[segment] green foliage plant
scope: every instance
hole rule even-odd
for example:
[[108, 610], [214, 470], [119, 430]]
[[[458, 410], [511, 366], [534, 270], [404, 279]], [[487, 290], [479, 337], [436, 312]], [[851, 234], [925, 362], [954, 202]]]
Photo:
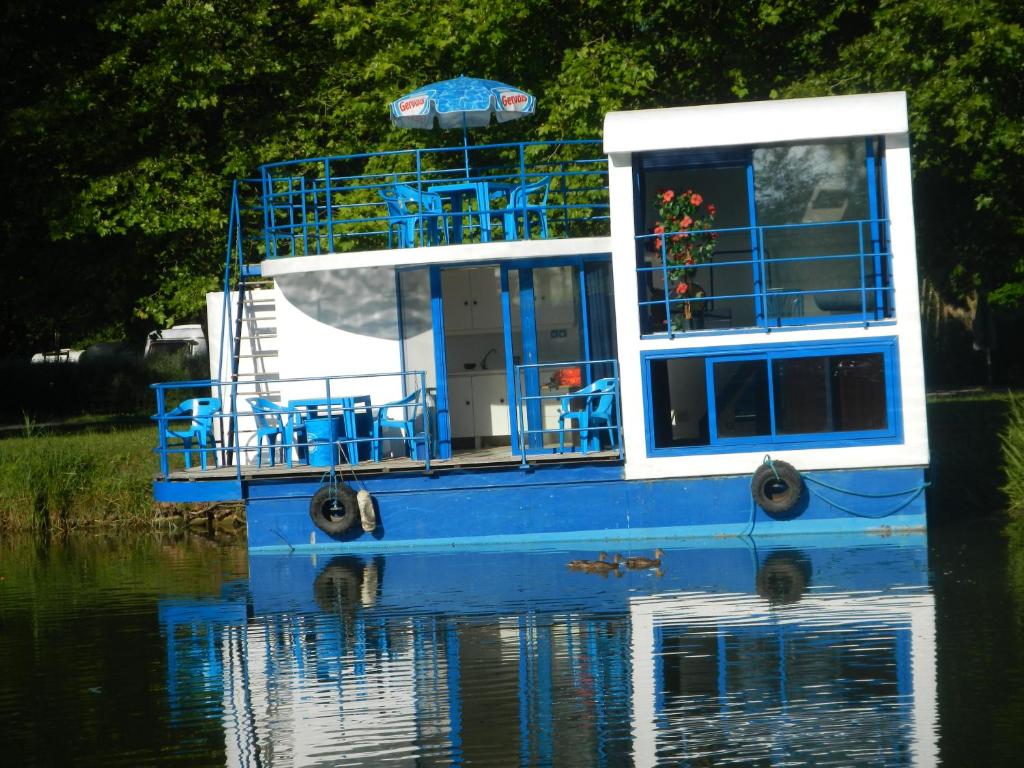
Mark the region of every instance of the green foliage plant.
[[1024, 521], [1024, 397], [1010, 395], [1007, 422], [1000, 434], [1004, 470], [1006, 479], [1003, 489], [1007, 497], [1009, 512]]

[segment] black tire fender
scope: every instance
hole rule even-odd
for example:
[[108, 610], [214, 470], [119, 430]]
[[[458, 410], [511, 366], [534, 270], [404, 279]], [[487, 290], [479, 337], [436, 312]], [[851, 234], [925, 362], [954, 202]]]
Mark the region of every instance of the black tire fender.
[[758, 570], [756, 577], [756, 590], [758, 595], [773, 605], [788, 605], [798, 603], [805, 594], [812, 578], [812, 569], [810, 561], [801, 553], [785, 550], [780, 550], [770, 554]]
[[770, 464], [762, 464], [754, 473], [751, 483], [751, 492], [756, 503], [769, 513], [776, 514], [788, 512], [799, 501], [803, 488], [802, 477], [797, 469], [785, 461], [775, 461]]
[[356, 493], [343, 483], [337, 483], [333, 485], [326, 485], [318, 489], [311, 499], [309, 512], [312, 522], [324, 533], [334, 536], [344, 533], [360, 520], [360, 515]]

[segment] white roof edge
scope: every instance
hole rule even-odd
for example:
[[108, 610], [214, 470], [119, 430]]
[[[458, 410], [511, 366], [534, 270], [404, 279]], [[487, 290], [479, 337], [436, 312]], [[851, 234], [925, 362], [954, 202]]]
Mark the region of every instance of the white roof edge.
[[523, 259], [539, 259], [611, 253], [611, 237], [586, 237], [521, 241], [507, 241], [375, 251], [336, 253], [273, 259], [262, 262], [262, 274], [267, 277], [331, 270], [360, 269], [379, 267], [386, 268], [437, 265], [441, 266], [467, 263], [509, 261]]
[[856, 136], [904, 134], [908, 132], [907, 101], [905, 91], [870, 94], [833, 96], [615, 112], [606, 114], [604, 125], [604, 152], [613, 153], [744, 145]]

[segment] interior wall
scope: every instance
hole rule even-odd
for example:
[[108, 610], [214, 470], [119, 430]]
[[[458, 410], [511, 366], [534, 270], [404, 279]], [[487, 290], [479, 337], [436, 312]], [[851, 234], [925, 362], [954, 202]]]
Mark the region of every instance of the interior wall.
[[697, 440], [701, 435], [701, 420], [707, 418], [707, 403], [704, 358], [681, 358], [668, 363], [667, 370], [669, 385], [669, 394], [672, 419], [672, 436], [674, 440]]

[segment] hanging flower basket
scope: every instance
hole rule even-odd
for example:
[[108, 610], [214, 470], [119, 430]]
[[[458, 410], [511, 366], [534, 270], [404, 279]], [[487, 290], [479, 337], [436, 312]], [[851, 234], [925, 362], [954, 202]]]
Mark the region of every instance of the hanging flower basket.
[[664, 258], [669, 284], [666, 288], [675, 302], [672, 306], [671, 326], [673, 330], [702, 327], [706, 301], [692, 301], [705, 298], [705, 291], [695, 280], [699, 271], [697, 265], [711, 262], [718, 235], [712, 231], [716, 209], [713, 204], [705, 201], [702, 195], [689, 189], [680, 193], [669, 189], [658, 191], [655, 201], [659, 215], [653, 231], [655, 247]]

